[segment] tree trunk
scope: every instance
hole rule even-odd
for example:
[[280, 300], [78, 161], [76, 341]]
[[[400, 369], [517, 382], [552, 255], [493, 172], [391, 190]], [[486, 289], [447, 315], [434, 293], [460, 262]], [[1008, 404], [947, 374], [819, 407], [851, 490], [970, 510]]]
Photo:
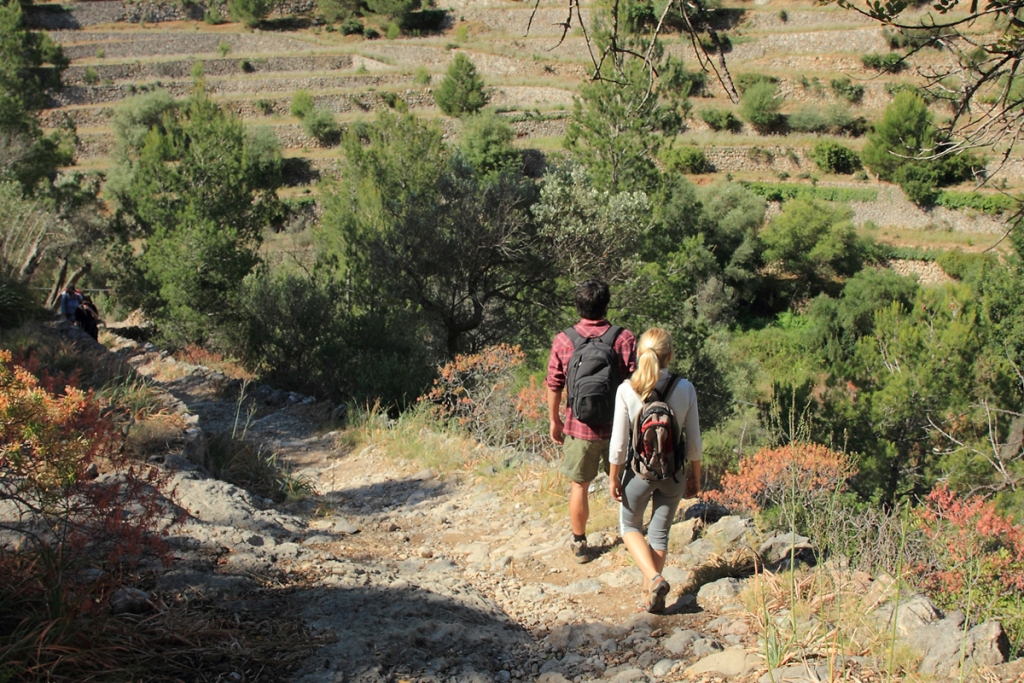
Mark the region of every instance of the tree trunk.
[[59, 270], [50, 292], [46, 300], [45, 305], [48, 309], [55, 306], [59, 296], [64, 287], [64, 283], [67, 273], [69, 256], [64, 256], [61, 262], [61, 266]]

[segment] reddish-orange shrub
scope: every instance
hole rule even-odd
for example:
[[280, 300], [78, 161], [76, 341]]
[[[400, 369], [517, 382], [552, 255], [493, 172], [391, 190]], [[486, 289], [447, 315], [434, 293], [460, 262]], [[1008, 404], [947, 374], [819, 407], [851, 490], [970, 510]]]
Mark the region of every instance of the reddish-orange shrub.
[[1024, 527], [996, 511], [995, 503], [978, 496], [962, 496], [950, 490], [945, 483], [940, 483], [931, 492], [916, 513], [921, 528], [930, 543], [934, 562], [929, 566], [918, 567], [916, 572], [921, 586], [930, 592], [943, 607], [970, 610], [969, 617], [978, 621], [988, 618], [1000, 619], [1017, 651], [1024, 643]]
[[721, 482], [721, 490], [707, 492], [706, 497], [714, 502], [755, 512], [793, 497], [794, 492], [801, 497], [823, 491], [832, 492], [841, 489], [856, 470], [847, 455], [816, 444], [795, 443], [772, 449], [762, 449], [740, 460], [737, 472], [724, 475]]
[[53, 377], [38, 377], [25, 365], [14, 362], [9, 352], [0, 349], [0, 503], [0, 530], [4, 537], [0, 547], [0, 598], [8, 611], [0, 624], [0, 659], [25, 671], [48, 668], [75, 648], [65, 639], [78, 630], [53, 625], [68, 625], [80, 617], [105, 611], [104, 596], [143, 555], [170, 559], [161, 533], [178, 517], [163, 491], [164, 479], [155, 468], [134, 466], [123, 454], [122, 437], [91, 392], [83, 392], [70, 383], [58, 389]]
[[493, 446], [506, 446], [521, 451], [549, 457], [553, 449], [548, 433], [544, 390], [531, 378], [530, 383], [517, 392], [513, 390], [517, 371], [526, 358], [519, 347], [502, 344], [489, 347], [476, 354], [461, 355], [439, 369], [439, 375], [430, 391], [418, 400], [423, 403], [430, 403], [435, 416], [442, 420], [452, 422], [470, 433], [474, 438]]

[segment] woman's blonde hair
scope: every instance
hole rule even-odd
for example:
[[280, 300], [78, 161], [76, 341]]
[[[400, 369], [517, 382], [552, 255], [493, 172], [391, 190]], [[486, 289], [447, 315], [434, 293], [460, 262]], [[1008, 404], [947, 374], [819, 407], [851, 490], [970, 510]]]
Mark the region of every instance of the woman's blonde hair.
[[637, 367], [630, 380], [631, 386], [640, 398], [645, 402], [657, 383], [660, 370], [667, 365], [671, 358], [673, 352], [671, 334], [662, 328], [650, 328], [641, 336], [637, 346]]

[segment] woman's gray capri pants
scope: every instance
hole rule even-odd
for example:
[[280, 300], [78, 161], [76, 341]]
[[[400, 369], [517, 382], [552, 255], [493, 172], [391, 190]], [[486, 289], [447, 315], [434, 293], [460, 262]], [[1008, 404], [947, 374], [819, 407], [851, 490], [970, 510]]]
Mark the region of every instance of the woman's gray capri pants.
[[643, 516], [649, 501], [653, 498], [654, 510], [648, 528], [647, 542], [653, 550], [666, 551], [668, 547], [669, 532], [679, 503], [685, 493], [686, 471], [685, 466], [676, 475], [677, 481], [671, 478], [657, 482], [649, 482], [627, 469], [625, 473], [625, 482], [620, 510], [620, 535], [635, 531], [643, 534]]

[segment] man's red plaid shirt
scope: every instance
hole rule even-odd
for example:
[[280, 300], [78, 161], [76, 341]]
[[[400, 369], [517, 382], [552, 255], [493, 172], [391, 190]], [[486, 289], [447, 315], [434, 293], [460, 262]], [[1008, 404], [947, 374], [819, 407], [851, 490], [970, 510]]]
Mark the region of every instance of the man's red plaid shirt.
[[[554, 338], [549, 359], [546, 385], [553, 391], [564, 390], [566, 382], [566, 372], [573, 350], [572, 342], [563, 330]], [[630, 376], [636, 367], [636, 339], [631, 331], [624, 329], [618, 336], [613, 347], [618, 355], [620, 375], [624, 380]], [[575, 438], [592, 441], [610, 438], [612, 423], [594, 428], [578, 421], [567, 407], [563, 433]], [[602, 336], [611, 326], [607, 320], [594, 320], [582, 319], [574, 327], [581, 336], [589, 338]]]

